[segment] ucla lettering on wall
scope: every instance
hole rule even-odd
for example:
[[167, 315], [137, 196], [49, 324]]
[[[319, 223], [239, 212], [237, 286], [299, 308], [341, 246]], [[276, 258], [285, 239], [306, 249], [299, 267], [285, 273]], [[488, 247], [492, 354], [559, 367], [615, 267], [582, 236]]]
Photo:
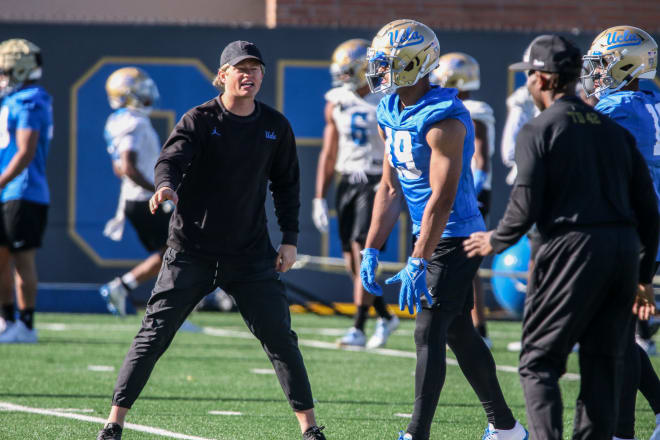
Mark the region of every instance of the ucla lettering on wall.
[[68, 228], [70, 236], [97, 265], [108, 267], [129, 266], [148, 256], [128, 221], [121, 241], [115, 242], [104, 236], [103, 231], [106, 222], [115, 215], [121, 182], [113, 173], [103, 134], [106, 119], [112, 112], [106, 97], [105, 82], [109, 75], [117, 69], [128, 66], [136, 66], [146, 71], [155, 82], [160, 92], [160, 99], [151, 116], [163, 143], [176, 121], [190, 108], [213, 98], [219, 92], [210, 84], [214, 75], [197, 59], [167, 58], [123, 58], [105, 57], [100, 60], [72, 86], [70, 118], [71, 124], [70, 153], [70, 173], [69, 186], [70, 198]]

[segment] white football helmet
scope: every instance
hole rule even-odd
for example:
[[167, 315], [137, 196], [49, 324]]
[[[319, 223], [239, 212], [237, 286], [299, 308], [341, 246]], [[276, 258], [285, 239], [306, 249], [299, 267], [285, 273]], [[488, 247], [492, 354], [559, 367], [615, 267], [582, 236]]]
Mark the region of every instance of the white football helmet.
[[113, 72], [108, 78], [106, 82], [106, 90], [110, 107], [116, 109], [124, 107], [137, 108], [150, 108], [159, 100], [159, 93], [155, 83], [144, 70], [136, 67], [124, 67]]
[[367, 81], [372, 92], [394, 93], [398, 87], [412, 86], [437, 67], [440, 50], [439, 42], [434, 32], [427, 26], [419, 22], [408, 19], [394, 21], [385, 25], [374, 38], [367, 54], [368, 62]]
[[478, 62], [471, 56], [464, 53], [456, 52], [452, 52], [444, 55], [439, 58], [439, 66], [431, 74], [430, 79], [431, 83], [444, 87], [451, 88], [455, 88], [461, 91], [477, 91], [480, 87], [480, 71]]
[[339, 45], [335, 50], [332, 56], [332, 63], [330, 67], [330, 71], [334, 87], [344, 85], [354, 90], [366, 85], [366, 80], [365, 76], [367, 68], [367, 50], [370, 44], [369, 41], [362, 39], [351, 39]]
[[624, 87], [636, 78], [653, 79], [656, 74], [658, 45], [648, 33], [638, 28], [624, 25], [612, 27], [599, 34], [593, 41], [587, 54], [583, 56], [584, 70], [581, 80], [585, 91], [588, 97], [595, 95], [601, 98]]
[[36, 45], [25, 39], [11, 39], [0, 43], [0, 96], [4, 96], [18, 89], [27, 81], [32, 81], [40, 79], [42, 75], [42, 64], [41, 51]]

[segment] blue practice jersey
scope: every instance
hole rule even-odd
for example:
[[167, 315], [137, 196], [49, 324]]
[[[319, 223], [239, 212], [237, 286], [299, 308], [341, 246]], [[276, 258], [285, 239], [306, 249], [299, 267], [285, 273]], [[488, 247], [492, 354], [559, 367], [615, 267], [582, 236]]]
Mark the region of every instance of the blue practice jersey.
[[[657, 199], [660, 207], [660, 94], [650, 91], [619, 91], [606, 96], [596, 104], [595, 109], [611, 118], [625, 128], [634, 136], [637, 146], [647, 163], [653, 181]], [[656, 260], [660, 262], [660, 248]]]
[[45, 204], [49, 204], [49, 192], [46, 175], [46, 160], [53, 131], [52, 110], [52, 98], [42, 87], [32, 84], [6, 96], [2, 101], [0, 108], [0, 170], [4, 171], [17, 151], [16, 138], [16, 131], [20, 129], [27, 129], [34, 130], [39, 132], [35, 156], [27, 167], [16, 177], [5, 186], [0, 197], [0, 202], [19, 199]]
[[396, 169], [409, 210], [413, 225], [413, 234], [419, 235], [424, 210], [431, 194], [429, 175], [431, 149], [426, 140], [426, 134], [431, 126], [445, 119], [456, 119], [462, 122], [466, 129], [462, 155], [462, 168], [456, 196], [449, 219], [442, 237], [468, 237], [472, 232], [485, 230], [484, 222], [478, 207], [470, 165], [474, 150], [474, 133], [473, 124], [469, 113], [457, 96], [457, 90], [441, 88], [435, 86], [414, 105], [399, 109], [399, 98], [397, 94], [388, 95], [381, 100], [377, 112], [378, 123], [386, 134], [386, 147], [390, 164]]

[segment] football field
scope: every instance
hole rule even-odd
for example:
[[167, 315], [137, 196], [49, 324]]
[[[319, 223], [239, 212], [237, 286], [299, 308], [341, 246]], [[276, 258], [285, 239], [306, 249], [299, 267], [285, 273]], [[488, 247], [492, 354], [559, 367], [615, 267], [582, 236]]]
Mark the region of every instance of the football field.
[[[249, 333], [238, 314], [216, 313], [196, 313], [190, 320], [202, 329], [202, 333], [180, 332], [157, 365], [147, 386], [129, 414], [123, 439], [217, 439], [222, 440], [301, 439], [298, 427], [271, 366], [257, 341]], [[122, 319], [101, 315], [38, 314], [37, 320], [40, 342], [35, 345], [0, 345], [0, 439], [56, 439], [67, 440], [94, 439], [107, 414], [116, 375], [140, 322], [140, 315]], [[412, 320], [404, 320], [385, 350], [367, 351], [338, 350], [334, 342], [351, 323], [347, 318], [294, 314], [293, 319], [314, 392], [318, 422], [326, 427], [325, 433], [329, 440], [396, 440], [399, 429], [405, 429], [412, 409], [415, 359]], [[432, 439], [480, 439], [486, 424], [484, 411], [449, 352], [446, 381], [434, 421]], [[523, 395], [516, 371], [517, 354], [506, 351], [507, 343], [520, 338], [520, 324], [513, 322], [489, 322], [489, 329], [501, 386], [515, 416], [526, 425]], [[571, 422], [579, 381], [576, 355], [570, 355], [567, 376], [561, 382], [565, 405], [565, 438], [570, 438]], [[637, 438], [647, 439], [654, 428], [654, 416], [640, 393], [637, 407]], [[367, 323], [368, 335], [373, 331], [374, 320]], [[660, 360], [656, 356], [652, 360], [657, 370]]]

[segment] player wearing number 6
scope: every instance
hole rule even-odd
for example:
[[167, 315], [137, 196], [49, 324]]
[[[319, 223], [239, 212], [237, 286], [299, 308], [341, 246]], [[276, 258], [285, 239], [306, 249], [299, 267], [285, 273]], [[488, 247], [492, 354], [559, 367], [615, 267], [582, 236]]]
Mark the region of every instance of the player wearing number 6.
[[[362, 39], [351, 39], [339, 45], [333, 53], [330, 71], [335, 87], [326, 93], [325, 125], [322, 150], [319, 157], [312, 217], [315, 225], [321, 233], [328, 232], [328, 213], [325, 194], [336, 170], [340, 175], [335, 195], [339, 231], [345, 263], [353, 282], [353, 299], [357, 309], [353, 325], [339, 341], [339, 345], [365, 346], [375, 348], [383, 346], [391, 333], [399, 324], [398, 318], [389, 314], [382, 296], [374, 297], [363, 289], [359, 276], [360, 252], [364, 246], [371, 219], [371, 214], [375, 192], [382, 171], [383, 143], [377, 132], [376, 110], [381, 94], [371, 94], [366, 81], [366, 52], [370, 42]], [[375, 332], [367, 344], [364, 328], [371, 304], [379, 316]]]
[[470, 164], [474, 149], [474, 129], [470, 114], [457, 96], [457, 91], [430, 85], [429, 75], [438, 65], [440, 47], [434, 32], [424, 24], [411, 20], [397, 20], [384, 26], [375, 37], [367, 55], [369, 61], [367, 79], [371, 90], [388, 94], [379, 104], [377, 113], [381, 134], [385, 140], [385, 157], [381, 182], [376, 197], [361, 268], [361, 277], [366, 290], [380, 295], [380, 288], [374, 280], [379, 249], [399, 216], [401, 193], [405, 197], [413, 224], [414, 246], [406, 268], [385, 283], [401, 282], [399, 303], [402, 310], [407, 306], [411, 314], [417, 309], [415, 336], [417, 356], [414, 411], [406, 433], [400, 432], [400, 439], [427, 440], [446, 373], [446, 343], [453, 350], [461, 368], [483, 405], [489, 424], [483, 439], [526, 439], [526, 431], [514, 418], [502, 394], [495, 372], [493, 357], [472, 324], [470, 313], [473, 301], [472, 282], [482, 258], [468, 258], [461, 243], [473, 232], [485, 230], [484, 221], [479, 211]]
[[[652, 37], [643, 30], [629, 26], [615, 26], [604, 31], [595, 38], [587, 54], [583, 58], [586, 72], [582, 79], [585, 90], [589, 96], [596, 95], [599, 99], [595, 109], [611, 118], [625, 128], [635, 137], [636, 143], [648, 166], [658, 199], [660, 203], [660, 93], [639, 90], [639, 79], [652, 79], [656, 76], [658, 46]], [[648, 401], [656, 415], [657, 423], [651, 440], [660, 440], [660, 383], [645, 350], [634, 342], [634, 328], [631, 327], [625, 356], [621, 405], [615, 436], [619, 438], [634, 438], [635, 402], [638, 387]], [[643, 340], [651, 340], [651, 334], [646, 321], [639, 321], [639, 337]], [[656, 271], [660, 260], [660, 251], [656, 257]]]

